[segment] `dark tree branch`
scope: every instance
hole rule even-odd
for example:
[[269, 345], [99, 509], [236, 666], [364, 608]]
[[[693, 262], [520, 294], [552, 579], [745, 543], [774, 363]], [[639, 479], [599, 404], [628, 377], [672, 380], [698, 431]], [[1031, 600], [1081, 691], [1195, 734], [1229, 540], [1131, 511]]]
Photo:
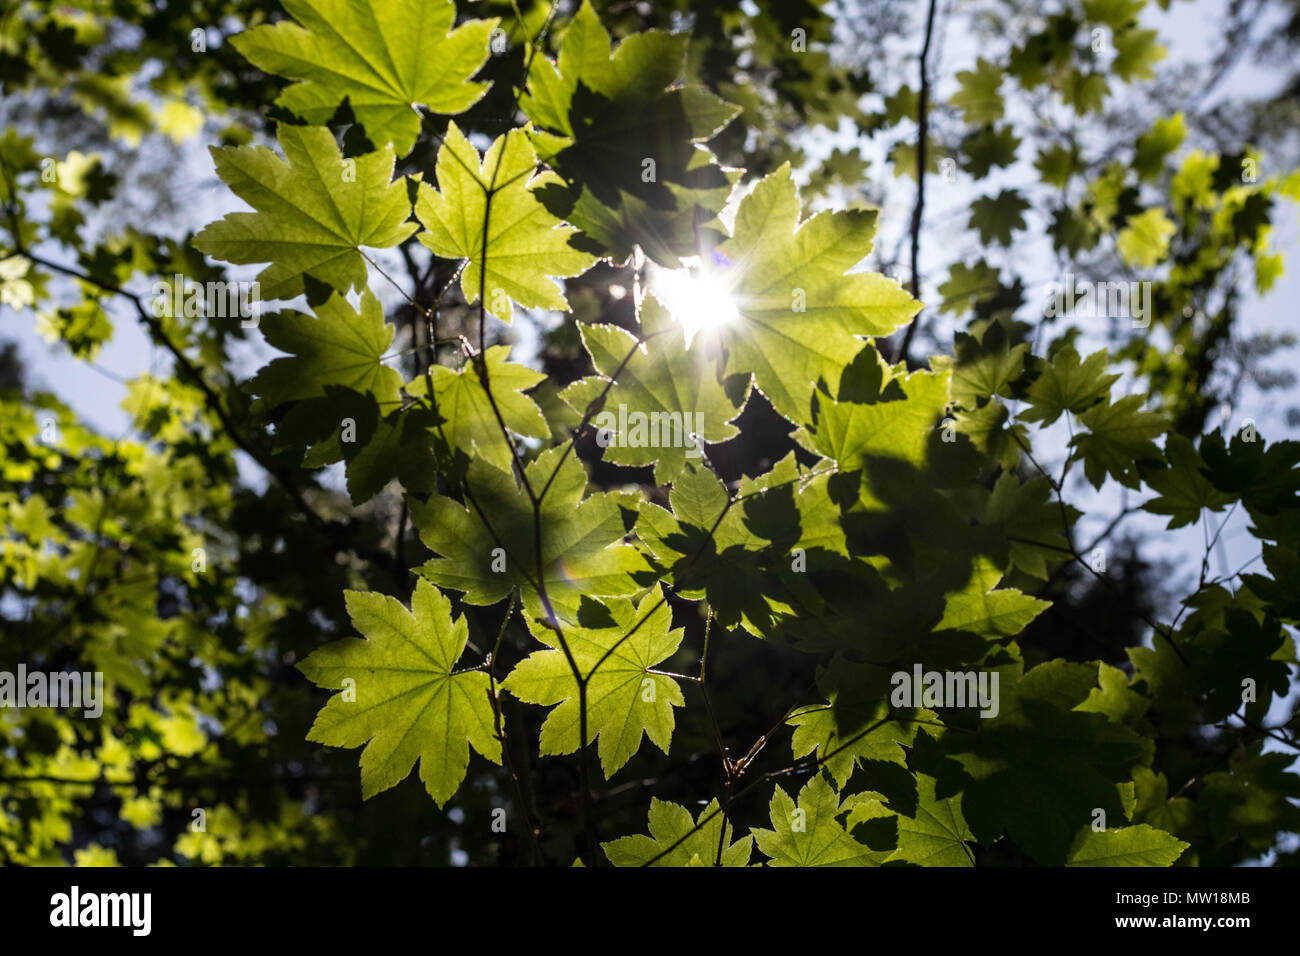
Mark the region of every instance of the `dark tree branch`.
[[[928, 119], [930, 90], [928, 62], [932, 41], [937, 0], [929, 0], [925, 32], [919, 67], [918, 124], [918, 137], [916, 157], [917, 188], [910, 229], [910, 261], [911, 265], [910, 292], [913, 298], [920, 301], [920, 238], [925, 198], [925, 188], [929, 123]], [[893, 357], [893, 363], [907, 360], [910, 346], [920, 321], [920, 313], [909, 323], [902, 340]]]

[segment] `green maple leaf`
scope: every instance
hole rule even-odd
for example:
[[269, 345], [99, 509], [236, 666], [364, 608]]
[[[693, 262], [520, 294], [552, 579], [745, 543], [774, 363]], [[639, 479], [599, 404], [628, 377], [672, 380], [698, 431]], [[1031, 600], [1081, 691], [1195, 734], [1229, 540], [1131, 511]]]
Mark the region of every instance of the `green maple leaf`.
[[[887, 797], [875, 791], [866, 791], [846, 796], [841, 806], [841, 810], [849, 810], [845, 820], [845, 829], [851, 833], [861, 824], [879, 820], [894, 820], [897, 814], [887, 806]], [[893, 835], [895, 840], [897, 836], [897, 823], [895, 823]]]
[[1288, 686], [1288, 663], [1295, 659], [1294, 646], [1275, 616], [1267, 616], [1261, 621], [1250, 611], [1237, 607], [1229, 607], [1224, 612], [1220, 626], [1205, 622], [1193, 629], [1193, 619], [1186, 625], [1193, 656], [1186, 680], [1198, 698], [1203, 699], [1202, 714], [1206, 723], [1223, 720], [1242, 707], [1243, 680], [1249, 678], [1257, 683], [1262, 704], [1249, 706], [1245, 713], [1255, 712], [1254, 720], [1260, 720], [1272, 695], [1285, 696]]
[[997, 343], [982, 343], [972, 335], [958, 332], [954, 339], [954, 356], [933, 356], [930, 366], [936, 371], [951, 370], [951, 387], [953, 399], [968, 408], [974, 408], [983, 400], [994, 395], [1011, 396], [1011, 384], [1021, 376], [1029, 347], [1024, 343], [1008, 348], [1005, 339], [1000, 337]]
[[[550, 211], [580, 227], [581, 232], [573, 241], [574, 245], [615, 262], [626, 262], [637, 248], [658, 264], [671, 269], [682, 266], [681, 257], [689, 257], [698, 250], [697, 241], [718, 241], [726, 235], [713, 213], [724, 206], [744, 170], [720, 166], [711, 152], [697, 145], [684, 161], [683, 184], [666, 179], [661, 184], [669, 198], [656, 201], [628, 192], [624, 187], [630, 183], [604, 184], [602, 174], [610, 170], [605, 166], [576, 170], [572, 159], [562, 167], [573, 179], [567, 190], [550, 183], [537, 192]], [[652, 129], [648, 121], [635, 118], [634, 125], [608, 134], [627, 153], [630, 134]], [[593, 182], [606, 187], [604, 198], [586, 184]], [[625, 121], [640, 114], [620, 112]], [[662, 178], [655, 167], [653, 183]], [[652, 169], [643, 166], [643, 173], [649, 178]], [[583, 153], [583, 167], [591, 157]], [[627, 168], [631, 163], [626, 159], [620, 166]], [[567, 159], [571, 149], [561, 155]], [[557, 165], [566, 160], [557, 157]]]
[[1226, 444], [1222, 434], [1215, 430], [1203, 438], [1200, 450], [1207, 464], [1207, 476], [1219, 491], [1241, 497], [1258, 523], [1261, 513], [1274, 514], [1280, 510], [1293, 508], [1300, 504], [1300, 441], [1275, 442], [1266, 446], [1261, 435], [1240, 433], [1233, 435], [1230, 444]]
[[1170, 464], [1168, 468], [1145, 475], [1147, 486], [1160, 493], [1158, 497], [1144, 504], [1142, 509], [1155, 514], [1169, 515], [1168, 530], [1195, 523], [1203, 510], [1220, 511], [1234, 500], [1234, 496], [1219, 491], [1205, 476], [1202, 470], [1204, 463], [1190, 440], [1181, 434], [1171, 432], [1166, 439], [1165, 456]]
[[[652, 296], [644, 300], [641, 313], [642, 346], [632, 334], [614, 325], [582, 325], [579, 332], [599, 374], [570, 383], [560, 396], [581, 414], [604, 394], [604, 401], [591, 423], [606, 430], [605, 459], [631, 467], [655, 463], [655, 482], [663, 485], [679, 475], [687, 459], [699, 458], [701, 453], [693, 435], [710, 444], [725, 441], [740, 433], [729, 421], [740, 414], [717, 379], [712, 362], [702, 351], [686, 349], [682, 328], [671, 320], [666, 309]], [[624, 420], [632, 422], [627, 434], [620, 434], [612, 424]], [[647, 444], [639, 444], [634, 429], [645, 432], [647, 422], [650, 428]]]
[[977, 59], [975, 70], [962, 70], [955, 75], [961, 88], [951, 98], [952, 105], [962, 110], [964, 122], [981, 125], [994, 122], [1002, 117], [1004, 110], [1003, 98], [998, 91], [1004, 72], [997, 64], [986, 61], [982, 57]]
[[303, 293], [306, 274], [342, 292], [366, 287], [367, 270], [361, 247], [388, 248], [406, 239], [418, 227], [408, 221], [410, 204], [404, 181], [391, 182], [395, 159], [391, 147], [344, 161], [332, 134], [326, 128], [279, 125], [278, 139], [286, 159], [282, 161], [268, 148], [257, 146], [212, 148], [218, 175], [234, 192], [258, 211], [231, 213], [204, 228], [191, 242], [196, 249], [219, 260], [240, 264], [270, 262], [258, 277], [262, 299], [291, 298]]
[[658, 562], [666, 567], [679, 595], [693, 600], [706, 597], [720, 624], [727, 627], [742, 626], [754, 635], [770, 635], [782, 621], [793, 615], [792, 590], [800, 587], [800, 572], [791, 571], [791, 553], [800, 548], [811, 561], [821, 554], [847, 555], [838, 509], [825, 492], [826, 475], [800, 479], [793, 453], [759, 479], [742, 479], [739, 496], [745, 498], [739, 506], [728, 506], [728, 491], [708, 468], [688, 462], [674, 482], [669, 498], [672, 511], [650, 502], [641, 502], [637, 533]]
[[413, 519], [422, 541], [439, 556], [422, 565], [419, 572], [439, 586], [465, 592], [465, 603], [488, 606], [505, 599], [515, 587], [522, 589], [525, 604], [536, 617], [544, 616], [539, 595], [530, 582], [539, 580], [534, 534], [540, 534], [543, 578], [553, 610], [562, 621], [576, 621], [581, 597], [616, 597], [634, 593], [642, 587], [632, 576], [649, 572], [649, 565], [636, 549], [622, 542], [632, 516], [624, 497], [614, 491], [583, 497], [588, 478], [575, 454], [564, 455], [564, 445], [542, 452], [524, 471], [539, 496], [554, 472], [555, 478], [542, 501], [539, 522], [524, 489], [516, 484], [514, 476], [477, 458], [470, 463], [467, 480], [473, 499], [466, 507], [444, 496], [433, 496], [427, 504], [411, 503]]
[[1061, 93], [1063, 102], [1074, 107], [1077, 116], [1083, 116], [1089, 112], [1100, 112], [1109, 91], [1109, 85], [1105, 76], [1100, 73], [1075, 70], [1070, 72], [1068, 78], [1061, 83]]
[[919, 111], [919, 97], [917, 92], [904, 83], [895, 93], [884, 96], [885, 113], [888, 123], [892, 125], [902, 121], [915, 118]]
[[1112, 404], [1098, 405], [1080, 415], [1079, 420], [1089, 431], [1073, 438], [1078, 455], [1083, 459], [1086, 477], [1096, 487], [1100, 487], [1108, 473], [1125, 486], [1137, 489], [1140, 483], [1136, 462], [1144, 460], [1160, 460], [1160, 451], [1151, 440], [1164, 432], [1168, 424], [1161, 413], [1141, 411], [1144, 400], [1142, 396], [1135, 395], [1123, 398]]
[[1196, 800], [1197, 822], [1206, 826], [1212, 840], [1220, 844], [1239, 839], [1256, 854], [1266, 853], [1276, 843], [1278, 830], [1294, 832], [1300, 825], [1300, 812], [1292, 803], [1300, 794], [1294, 773], [1287, 773], [1295, 755], [1287, 753], [1261, 753], [1263, 744], [1255, 743], [1234, 751], [1226, 769], [1204, 776], [1204, 788]]
[[1080, 414], [1108, 397], [1111, 384], [1119, 378], [1118, 374], [1107, 374], [1108, 356], [1106, 349], [1093, 353], [1081, 361], [1077, 352], [1070, 346], [1058, 351], [1030, 388], [1027, 397], [1031, 407], [1020, 413], [1018, 417], [1023, 421], [1040, 421], [1044, 427], [1053, 423], [1065, 412]]
[[1163, 830], [1143, 824], [1099, 831], [1089, 828], [1082, 830], [1071, 846], [1065, 865], [1093, 867], [1166, 867], [1172, 865], [1189, 845]]
[[907, 324], [921, 306], [893, 280], [877, 273], [845, 273], [868, 255], [876, 225], [876, 211], [822, 212], [800, 223], [800, 204], [788, 163], [759, 182], [737, 207], [734, 234], [717, 248], [715, 256], [722, 266], [708, 268], [728, 287], [739, 315], [712, 330], [727, 350], [727, 373], [748, 372], [778, 411], [795, 421], [807, 421], [814, 385], [821, 379], [835, 395], [845, 362], [864, 347], [860, 336], [884, 336]]
[[394, 337], [396, 328], [386, 322], [383, 309], [377, 298], [367, 289], [362, 296], [360, 310], [354, 310], [343, 295], [335, 294], [315, 309], [316, 318], [292, 310], [261, 317], [259, 324], [268, 344], [292, 356], [277, 358], [261, 369], [247, 386], [272, 406], [325, 395], [325, 386], [342, 386], [360, 393], [371, 393], [379, 404], [394, 406], [400, 403], [401, 375], [381, 362]]
[[[428, 370], [434, 393], [434, 404], [441, 421], [439, 433], [452, 447], [462, 449], [470, 458], [477, 454], [504, 472], [512, 468], [512, 454], [478, 374], [476, 363], [470, 362], [457, 371], [436, 364]], [[542, 439], [550, 437], [550, 430], [540, 408], [525, 392], [545, 380], [547, 375], [520, 364], [507, 362], [512, 346], [496, 345], [488, 348], [484, 355], [493, 398], [507, 428], [515, 434]], [[414, 397], [428, 396], [428, 384], [422, 375], [405, 385], [405, 392]]]
[[1137, 19], [1145, 5], [1143, 0], [1083, 0], [1082, 6], [1086, 22], [1094, 24], [1104, 24], [1114, 30], [1124, 29]]
[[376, 420], [373, 430], [354, 443], [341, 443], [342, 454], [346, 461], [346, 484], [352, 503], [357, 505], [375, 496], [394, 478], [399, 479], [408, 492], [427, 493], [436, 491], [438, 466], [431, 440], [438, 420], [427, 410], [408, 405]]
[[871, 162], [863, 157], [857, 147], [846, 151], [836, 146], [815, 175], [818, 182], [822, 184], [817, 190], [820, 195], [830, 184], [835, 183], [847, 186], [865, 181], [868, 177], [868, 172], [871, 167]]
[[1243, 574], [1243, 580], [1252, 591], [1273, 605], [1272, 612], [1281, 619], [1294, 623], [1300, 620], [1300, 553], [1290, 547], [1265, 543], [1262, 548], [1262, 556], [1270, 577], [1260, 574]]
[[1101, 808], [1112, 818], [1124, 817], [1117, 784], [1128, 781], [1133, 766], [1150, 762], [1153, 742], [1097, 713], [1080, 711], [1098, 682], [1098, 665], [1051, 660], [1025, 672], [1020, 661], [998, 667], [1000, 707], [998, 716], [974, 721], [974, 733], [947, 734], [935, 746], [946, 757], [937, 773], [936, 791], [946, 796], [962, 790], [962, 811], [978, 842], [988, 846], [1005, 832], [1018, 847], [1044, 866], [1064, 863], [1072, 842], [1081, 827], [1091, 822], [1094, 809]]
[[452, 31], [456, 10], [453, 0], [282, 0], [286, 11], [298, 21], [261, 26], [232, 38], [233, 46], [258, 68], [299, 81], [282, 92], [276, 103], [318, 126], [327, 124], [345, 98], [375, 146], [392, 143], [400, 157], [411, 151], [420, 130], [420, 103], [440, 114], [459, 114], [481, 99], [489, 84], [469, 81], [490, 56], [489, 39], [499, 19], [470, 20]]
[[644, 100], [655, 99], [682, 74], [688, 37], [652, 30], [631, 35], [615, 49], [593, 6], [585, 0], [566, 27], [556, 62], [544, 57], [535, 59], [529, 79], [529, 91], [520, 99], [521, 106], [535, 123], [571, 136], [576, 132], [570, 117], [572, 99], [582, 85], [609, 98], [626, 96]]
[[[347, 489], [354, 505], [376, 496], [392, 479], [399, 478], [406, 490], [426, 495], [437, 487], [439, 463], [435, 455], [435, 436], [431, 430], [441, 421], [428, 409], [414, 405], [404, 405], [395, 391], [358, 391], [343, 385], [325, 385], [323, 396], [296, 399], [276, 422], [275, 447], [279, 451], [308, 449], [300, 462], [303, 468], [321, 468], [339, 461], [346, 462]], [[385, 390], [393, 380], [384, 380]]]
[[982, 259], [970, 266], [962, 262], [956, 262], [951, 267], [948, 280], [938, 286], [938, 290], [942, 298], [938, 305], [939, 311], [959, 316], [973, 308], [981, 301], [995, 297], [1001, 288], [999, 271]]
[[1127, 264], [1150, 268], [1167, 255], [1170, 239], [1178, 229], [1159, 207], [1153, 207], [1140, 214], [1129, 218], [1127, 224], [1117, 237], [1116, 247]]
[[1158, 35], [1157, 30], [1145, 29], [1129, 29], [1114, 35], [1115, 56], [1111, 68], [1124, 83], [1132, 83], [1138, 80], [1149, 80], [1155, 77], [1153, 66], [1163, 59], [1167, 52], [1165, 47], [1156, 42]]
[[987, 556], [980, 555], [975, 561], [970, 580], [964, 588], [946, 596], [943, 617], [935, 627], [936, 631], [953, 630], [971, 633], [991, 641], [1013, 636], [1019, 633], [1034, 619], [1050, 607], [1050, 603], [1025, 594], [1014, 588], [995, 589], [1003, 573]]
[[1077, 147], [1068, 148], [1063, 145], [1055, 144], [1039, 150], [1034, 165], [1040, 174], [1040, 178], [1044, 184], [1064, 189], [1080, 165], [1080, 159]]
[[[910, 141], [896, 141], [886, 155], [886, 162], [892, 166], [895, 179], [906, 176], [916, 181], [918, 162], [918, 144]], [[932, 135], [927, 137], [926, 172], [930, 174], [938, 174], [940, 159], [944, 156], [945, 146]]]
[[1132, 199], [1127, 184], [1128, 169], [1117, 161], [1110, 163], [1086, 185], [1082, 208], [1095, 226], [1108, 227], [1120, 216], [1122, 201], [1127, 216]]
[[1154, 179], [1163, 170], [1166, 157], [1173, 153], [1182, 143], [1186, 136], [1186, 124], [1184, 114], [1180, 111], [1169, 117], [1157, 118], [1150, 131], [1137, 138], [1133, 166], [1141, 179]]
[[1023, 451], [1029, 444], [1027, 428], [1022, 424], [1011, 422], [1010, 412], [1000, 400], [993, 398], [975, 410], [961, 409], [953, 412], [957, 433], [966, 435], [975, 447], [1006, 470], [1013, 470], [1019, 465]]
[[799, 791], [797, 804], [780, 785], [776, 785], [769, 809], [773, 830], [757, 828], [751, 831], [760, 851], [768, 857], [772, 866], [802, 866], [834, 867], [879, 865], [887, 854], [872, 850], [854, 840], [836, 818], [844, 810], [835, 791], [823, 775], [817, 774]]
[[936, 427], [949, 401], [950, 373], [946, 371], [936, 373], [919, 370], [896, 378], [888, 384], [897, 387], [899, 396], [896, 400], [867, 403], [823, 401], [819, 405], [816, 428], [805, 428], [795, 433], [795, 439], [806, 447], [838, 462], [843, 470], [852, 470], [866, 466], [872, 459], [887, 458], [901, 460], [920, 468], [926, 467], [927, 446], [934, 439]]
[[900, 745], [910, 742], [911, 734], [900, 733], [898, 725], [886, 722], [877, 730], [865, 734], [866, 726], [841, 728], [842, 721], [835, 715], [833, 699], [828, 705], [809, 708], [796, 713], [786, 722], [795, 727], [791, 742], [793, 754], [797, 758], [813, 753], [822, 760], [840, 788], [844, 787], [860, 760], [870, 760], [904, 765], [904, 753]]
[[1052, 222], [1048, 230], [1057, 249], [1067, 251], [1072, 257], [1082, 250], [1090, 250], [1095, 248], [1100, 238], [1100, 229], [1092, 216], [1081, 209], [1063, 206], [1054, 210]]
[[317, 716], [307, 739], [339, 748], [365, 746], [360, 760], [363, 797], [368, 798], [394, 786], [408, 775], [418, 758], [424, 787], [440, 808], [452, 797], [466, 774], [470, 747], [489, 760], [500, 764], [500, 743], [495, 734], [488, 675], [480, 670], [454, 671], [468, 640], [468, 626], [463, 617], [452, 618], [450, 601], [426, 581], [417, 581], [410, 611], [393, 597], [371, 592], [345, 591], [345, 598], [352, 623], [367, 639], [349, 638], [322, 647], [297, 665], [318, 686], [346, 691], [331, 698]]
[[[688, 810], [682, 806], [652, 797], [648, 817], [650, 835], [630, 835], [600, 844], [612, 865], [623, 867], [642, 866], [655, 859], [653, 866], [670, 867], [713, 866], [718, 858], [718, 848], [722, 846], [721, 863], [722, 867], [743, 867], [748, 865], [752, 851], [753, 837], [748, 836], [732, 842], [733, 829], [723, 813], [718, 812], [718, 800], [711, 800], [694, 821]], [[697, 829], [693, 829], [699, 820], [708, 820]]]
[[591, 4], [585, 1], [566, 28], [556, 63], [543, 56], [534, 57], [528, 79], [528, 92], [519, 103], [529, 118], [544, 131], [535, 136], [548, 161], [568, 184], [545, 189], [543, 198], [554, 213], [582, 228], [585, 247], [623, 262], [637, 244], [654, 260], [670, 268], [679, 266], [678, 256], [694, 254], [697, 227], [706, 228], [729, 194], [740, 171], [721, 168], [701, 145], [724, 127], [741, 111], [698, 85], [672, 86], [685, 71], [689, 35], [650, 30], [630, 35], [615, 48]]
[[569, 306], [558, 283], [547, 277], [567, 277], [582, 274], [596, 261], [594, 257], [573, 247], [569, 241], [575, 230], [552, 216], [534, 194], [538, 187], [556, 179], [551, 172], [532, 177], [538, 158], [525, 130], [511, 130], [493, 143], [482, 159], [453, 121], [437, 154], [438, 189], [421, 182], [414, 212], [426, 230], [418, 239], [440, 257], [469, 260], [460, 280], [467, 303], [477, 302], [482, 292], [486, 310], [508, 322], [512, 316], [511, 299], [523, 306], [568, 311]]
[[995, 242], [1003, 246], [1011, 246], [1012, 232], [1027, 228], [1023, 213], [1030, 208], [1030, 203], [1016, 190], [1004, 190], [995, 197], [983, 196], [971, 203], [969, 226], [978, 230], [981, 242], [986, 244]]
[[921, 866], [940, 867], [974, 867], [974, 858], [966, 843], [976, 841], [962, 814], [960, 796], [952, 796], [942, 799], [936, 798], [934, 777], [916, 773], [917, 805], [913, 816], [897, 814], [898, 844], [886, 862], [901, 861]]
[[1075, 708], [1080, 711], [1102, 713], [1118, 724], [1134, 727], [1150, 706], [1150, 699], [1133, 690], [1128, 675], [1118, 668], [1102, 662], [1098, 668], [1098, 687], [1092, 690], [1087, 700]]
[[1010, 125], [1006, 125], [999, 128], [991, 126], [986, 127], [965, 138], [962, 143], [962, 149], [966, 156], [965, 168], [975, 179], [984, 179], [992, 167], [1008, 167], [1015, 162], [1018, 148], [1021, 142]]
[[537, 651], [519, 663], [501, 686], [523, 702], [555, 707], [540, 727], [540, 751], [543, 755], [566, 754], [579, 750], [580, 732], [579, 689], [562, 642], [587, 681], [587, 744], [595, 739], [604, 775], [609, 778], [639, 750], [643, 734], [667, 755], [674, 726], [673, 707], [685, 705], [681, 689], [673, 678], [651, 669], [675, 653], [683, 639], [683, 629], [671, 629], [671, 607], [652, 589], [636, 607], [630, 600], [609, 600], [605, 604], [613, 623], [602, 628], [563, 627], [562, 636], [548, 627], [528, 621], [533, 634], [552, 649]]
[[[861, 760], [906, 766], [905, 746], [910, 746], [915, 738], [916, 726], [904, 712], [890, 710], [889, 697], [893, 667], [848, 663], [842, 658], [837, 658], [817, 673], [817, 685], [827, 698], [827, 704], [801, 708], [785, 721], [794, 728], [791, 741], [792, 754], [797, 759], [814, 753], [842, 791]], [[916, 714], [933, 719], [935, 714], [917, 709]]]
[[[1050, 481], [1043, 477], [1033, 478], [1021, 485], [1013, 472], [1004, 472], [999, 478], [988, 500], [982, 523], [999, 526], [1008, 541], [1010, 561], [1018, 570], [1045, 581], [1048, 575], [1048, 562], [1058, 563], [1067, 556], [1062, 550], [1067, 543], [1062, 522], [1062, 509], [1053, 501]], [[1065, 512], [1072, 521], [1080, 512], [1067, 506]]]
[[1169, 797], [1167, 777], [1142, 766], [1134, 769], [1133, 779], [1135, 786], [1135, 807], [1131, 817], [1135, 824], [1148, 824], [1164, 831], [1176, 834], [1183, 831], [1192, 824], [1193, 802], [1187, 797]]

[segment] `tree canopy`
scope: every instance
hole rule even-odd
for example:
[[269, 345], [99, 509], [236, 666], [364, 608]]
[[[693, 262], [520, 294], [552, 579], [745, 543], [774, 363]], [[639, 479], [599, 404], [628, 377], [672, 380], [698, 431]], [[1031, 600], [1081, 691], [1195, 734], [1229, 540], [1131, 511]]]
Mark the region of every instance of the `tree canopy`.
[[[1208, 61], [1171, 65], [1157, 21], [1177, 0], [984, 0], [967, 6], [790, 0], [642, 3], [415, 0], [196, 0], [174, 4], [17, 1], [0, 14], [0, 304], [90, 371], [128, 335], [142, 346], [120, 388], [128, 429], [114, 435], [10, 349], [0, 365], [0, 860], [28, 864], [456, 864], [664, 866], [1193, 866], [1300, 860], [1296, 630], [1300, 622], [1300, 443], [1242, 409], [1286, 395], [1295, 378], [1267, 364], [1296, 344], [1249, 314], [1279, 282], [1300, 196], [1293, 79], [1245, 98], [1222, 87], [1237, 62], [1293, 54], [1300, 30], [1261, 40], [1228, 29]], [[103, 710], [33, 704], [19, 670], [103, 675]]]

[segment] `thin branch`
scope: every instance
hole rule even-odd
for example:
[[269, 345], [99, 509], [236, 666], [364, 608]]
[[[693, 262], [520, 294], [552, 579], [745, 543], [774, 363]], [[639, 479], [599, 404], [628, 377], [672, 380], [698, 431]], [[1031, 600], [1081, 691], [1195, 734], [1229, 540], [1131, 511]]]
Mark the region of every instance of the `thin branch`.
[[[919, 63], [918, 136], [916, 155], [916, 168], [917, 188], [910, 229], [910, 257], [911, 265], [910, 292], [913, 299], [920, 301], [920, 238], [924, 209], [927, 155], [928, 145], [930, 84], [928, 62], [933, 36], [937, 0], [929, 0], [923, 45]], [[907, 360], [910, 346], [920, 321], [919, 313], [909, 325], [893, 358], [894, 363]]]

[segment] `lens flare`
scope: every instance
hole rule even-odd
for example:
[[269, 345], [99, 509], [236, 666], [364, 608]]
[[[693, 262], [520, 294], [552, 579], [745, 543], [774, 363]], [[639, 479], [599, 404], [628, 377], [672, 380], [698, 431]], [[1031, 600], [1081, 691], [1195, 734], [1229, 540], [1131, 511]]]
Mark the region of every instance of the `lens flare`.
[[687, 268], [672, 270], [655, 267], [649, 277], [649, 288], [683, 327], [688, 348], [697, 334], [714, 330], [736, 320], [740, 315], [732, 292], [730, 271], [723, 264], [726, 258], [715, 254], [718, 265], [701, 264], [697, 258], [683, 259]]

